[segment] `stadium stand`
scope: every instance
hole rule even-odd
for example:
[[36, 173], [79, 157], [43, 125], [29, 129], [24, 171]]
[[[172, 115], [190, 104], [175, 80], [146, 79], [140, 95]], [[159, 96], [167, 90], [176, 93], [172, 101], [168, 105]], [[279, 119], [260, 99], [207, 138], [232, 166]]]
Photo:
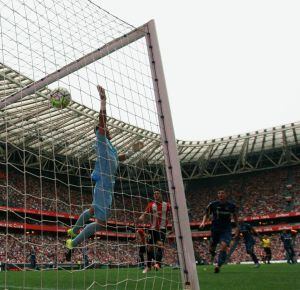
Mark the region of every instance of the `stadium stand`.
[[[0, 207], [2, 215], [9, 212], [6, 221], [1, 224], [2, 228], [9, 227], [9, 234], [1, 233], [0, 242], [6, 242], [9, 247], [6, 252], [2, 247], [0, 254], [0, 261], [10, 263], [25, 263], [30, 247], [35, 246], [38, 264], [52, 264], [65, 262], [64, 233], [72, 219], [71, 213], [76, 215], [89, 205], [91, 196], [90, 191], [79, 192], [74, 189], [70, 190], [63, 184], [54, 184], [50, 179], [38, 179], [30, 175], [24, 176], [17, 171], [10, 171], [8, 179], [4, 178], [0, 179]], [[212, 180], [195, 181], [187, 184], [187, 196], [193, 233], [195, 253], [198, 263], [205, 263], [209, 261], [208, 244], [208, 227], [201, 233], [197, 228], [204, 213], [206, 204], [215, 198], [217, 189], [222, 188], [229, 192], [230, 198], [238, 204], [241, 217], [250, 219], [258, 229], [263, 227], [274, 226], [267, 231], [272, 241], [273, 260], [284, 259], [285, 255], [276, 226], [288, 225], [292, 227], [299, 225], [300, 195], [298, 186], [300, 179], [300, 166], [291, 167], [247, 174], [239, 176], [234, 175], [223, 178], [217, 177]], [[135, 265], [138, 259], [136, 246], [133, 234], [137, 218], [148, 201], [143, 195], [133, 196], [123, 193], [115, 194], [114, 207], [111, 222], [112, 227], [108, 229], [109, 234], [103, 232], [90, 242], [97, 244], [97, 252], [92, 245], [87, 252], [90, 263]], [[163, 263], [176, 266], [176, 249], [171, 241], [166, 245], [166, 255]], [[241, 243], [231, 258], [231, 262], [237, 263], [250, 260]], [[82, 262], [82, 251], [77, 251], [73, 256], [73, 263]], [[259, 257], [263, 257], [263, 252], [258, 240], [255, 248]], [[113, 233], [117, 230], [121, 238], [114, 242]], [[299, 236], [295, 240], [296, 250], [299, 254]], [[114, 251], [117, 246], [119, 251]], [[18, 227], [22, 228], [20, 233]], [[2, 177], [6, 176], [2, 172]], [[43, 246], [43, 251], [39, 250]], [[52, 254], [57, 252], [57, 256]]]
[[[239, 206], [240, 215], [245, 217], [249, 216], [283, 212], [300, 211], [300, 189], [297, 185], [300, 181], [300, 167], [293, 167], [293, 169], [285, 169], [273, 170], [265, 172], [259, 172], [240, 177], [227, 178], [216, 184], [212, 181], [211, 184], [189, 185], [193, 190], [187, 189], [187, 196], [190, 212], [190, 217], [192, 221], [200, 220], [204, 214], [205, 208], [208, 202], [216, 198], [216, 193], [219, 188], [223, 188], [229, 193], [230, 199], [234, 200]], [[88, 207], [91, 201], [91, 191], [87, 190], [81, 193], [74, 190], [70, 190], [65, 186], [57, 184], [56, 191], [50, 181], [44, 181], [41, 188], [40, 180], [30, 176], [25, 177], [27, 181], [25, 186], [23, 176], [19, 174], [13, 173], [9, 175], [8, 186], [5, 185], [6, 180], [0, 180], [0, 205], [7, 205], [11, 207], [78, 214], [82, 211], [83, 207]], [[147, 198], [139, 195], [135, 196], [116, 192], [114, 202], [114, 211], [112, 216], [117, 220], [122, 221], [134, 221], [134, 217], [143, 210], [147, 202]], [[291, 191], [286, 188], [288, 184], [295, 184]], [[291, 182], [290, 174], [291, 170], [293, 175], [293, 181]]]

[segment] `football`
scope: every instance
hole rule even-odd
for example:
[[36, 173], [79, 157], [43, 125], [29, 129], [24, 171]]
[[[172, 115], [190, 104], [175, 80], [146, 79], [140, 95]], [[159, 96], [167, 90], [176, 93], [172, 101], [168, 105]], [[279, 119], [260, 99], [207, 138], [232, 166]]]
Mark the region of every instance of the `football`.
[[49, 93], [49, 98], [51, 106], [58, 109], [62, 109], [67, 107], [70, 103], [71, 99], [71, 95], [69, 91], [67, 89], [60, 87], [57, 88], [51, 91], [50, 95]]

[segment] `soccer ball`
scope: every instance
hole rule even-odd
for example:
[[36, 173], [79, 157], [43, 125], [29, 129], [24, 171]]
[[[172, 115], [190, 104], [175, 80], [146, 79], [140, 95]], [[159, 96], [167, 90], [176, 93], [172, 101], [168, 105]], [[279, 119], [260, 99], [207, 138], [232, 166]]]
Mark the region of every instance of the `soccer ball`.
[[69, 104], [71, 100], [71, 96], [70, 92], [67, 89], [59, 87], [53, 90], [52, 90], [49, 96], [49, 99], [52, 106], [53, 107], [60, 109], [66, 108]]

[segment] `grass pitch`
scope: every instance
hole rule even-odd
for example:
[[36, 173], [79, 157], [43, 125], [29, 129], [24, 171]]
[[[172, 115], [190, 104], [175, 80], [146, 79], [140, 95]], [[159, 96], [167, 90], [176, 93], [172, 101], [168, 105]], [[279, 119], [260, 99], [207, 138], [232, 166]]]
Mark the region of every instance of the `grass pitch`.
[[[94, 290], [98, 289], [113, 290], [126, 290], [131, 289], [140, 290], [172, 290], [181, 289], [180, 276], [179, 270], [174, 270], [170, 268], [165, 268], [157, 272], [152, 271], [146, 274], [142, 274], [141, 271], [135, 268], [124, 268], [120, 269], [105, 269], [89, 270], [77, 272], [59, 271], [47, 271], [5, 272], [0, 272], [0, 289], [14, 290], [15, 289], [24, 289], [33, 290], [37, 289], [50, 290], [80, 290], [87, 289]], [[276, 264], [270, 265], [262, 265], [257, 269], [250, 265], [230, 265], [224, 266], [219, 274], [213, 274], [213, 266], [200, 266], [197, 268], [199, 277], [201, 290], [300, 290], [300, 265]]]

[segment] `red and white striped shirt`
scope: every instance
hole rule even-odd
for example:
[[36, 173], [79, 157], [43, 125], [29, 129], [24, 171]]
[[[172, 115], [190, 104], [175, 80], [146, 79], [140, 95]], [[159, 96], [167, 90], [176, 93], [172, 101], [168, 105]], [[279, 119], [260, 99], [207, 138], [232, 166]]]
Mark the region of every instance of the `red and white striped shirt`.
[[146, 210], [146, 212], [150, 214], [151, 216], [151, 229], [165, 229], [168, 223], [168, 216], [170, 212], [171, 208], [170, 203], [166, 202], [156, 203], [158, 202], [153, 201], [148, 203]]

